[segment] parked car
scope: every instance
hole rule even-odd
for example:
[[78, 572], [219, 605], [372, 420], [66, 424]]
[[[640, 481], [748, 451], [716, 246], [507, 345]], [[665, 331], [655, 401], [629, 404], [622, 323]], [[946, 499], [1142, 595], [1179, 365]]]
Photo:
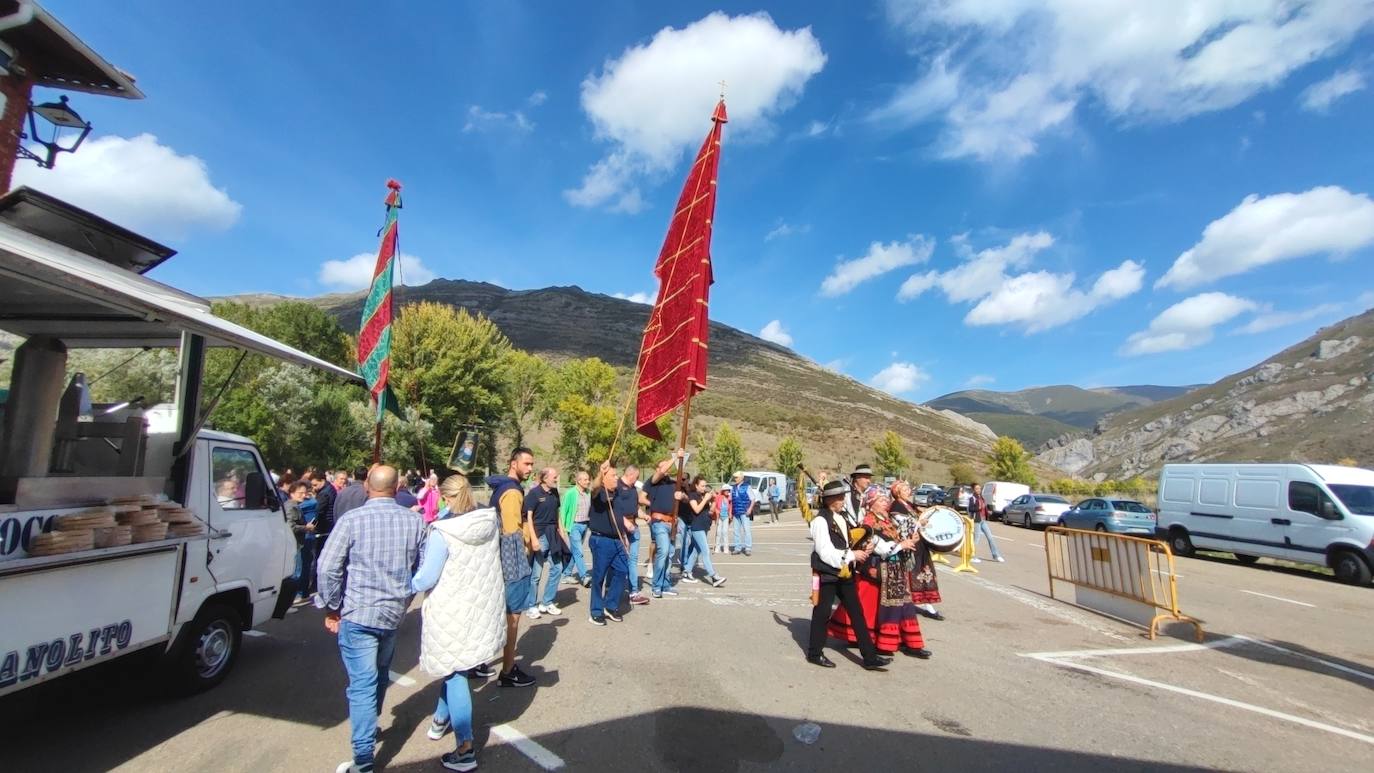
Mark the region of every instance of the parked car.
[[960, 485], [955, 487], [950, 491], [946, 493], [946, 500], [945, 504], [952, 506], [967, 513], [969, 500], [971, 499], [972, 493], [971, 487], [966, 485]]
[[1068, 500], [1058, 495], [1039, 493], [1029, 493], [1016, 497], [1006, 506], [1003, 516], [1004, 523], [1017, 524], [1023, 527], [1030, 527], [1034, 525], [1053, 525], [1058, 523], [1063, 513], [1070, 509], [1071, 505]]
[[934, 484], [926, 483], [921, 483], [913, 493], [913, 503], [919, 506], [926, 506], [935, 503], [931, 501], [931, 495], [936, 492], [940, 491], [939, 487]]
[[982, 494], [987, 504], [989, 514], [995, 519], [1003, 516], [1008, 505], [1018, 497], [1031, 493], [1029, 486], [1023, 484], [998, 481], [992, 481], [982, 484]]
[[1089, 498], [1060, 515], [1059, 525], [1074, 529], [1091, 530], [1154, 537], [1156, 524], [1156, 514], [1142, 503], [1135, 500], [1103, 498]]
[[949, 494], [944, 488], [940, 488], [931, 493], [929, 500], [929, 504], [934, 505], [946, 505], [949, 495]]
[[1158, 529], [1176, 555], [1189, 556], [1195, 548], [1233, 552], [1242, 563], [1254, 563], [1260, 556], [1312, 563], [1325, 563], [1340, 581], [1368, 586], [1374, 564], [1374, 471], [1346, 466], [1295, 464], [1245, 464], [1170, 464], [1163, 467], [1160, 478]]

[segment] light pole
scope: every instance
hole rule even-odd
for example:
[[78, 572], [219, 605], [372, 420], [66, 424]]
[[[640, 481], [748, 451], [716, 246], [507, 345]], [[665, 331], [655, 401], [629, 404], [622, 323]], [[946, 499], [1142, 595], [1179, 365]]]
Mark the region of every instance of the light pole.
[[[21, 139], [30, 139], [46, 149], [46, 156], [39, 155], [21, 143], [18, 150], [19, 157], [35, 161], [41, 167], [49, 169], [54, 167], [57, 154], [61, 152], [75, 152], [92, 130], [92, 125], [81, 118], [69, 105], [67, 96], [61, 95], [58, 102], [49, 102], [34, 106], [30, 105], [28, 113], [29, 132], [21, 135]], [[40, 136], [36, 122], [36, 116], [42, 116], [52, 127], [49, 138], [45, 140]], [[70, 139], [73, 131], [79, 131], [70, 147], [63, 146], [61, 140]]]

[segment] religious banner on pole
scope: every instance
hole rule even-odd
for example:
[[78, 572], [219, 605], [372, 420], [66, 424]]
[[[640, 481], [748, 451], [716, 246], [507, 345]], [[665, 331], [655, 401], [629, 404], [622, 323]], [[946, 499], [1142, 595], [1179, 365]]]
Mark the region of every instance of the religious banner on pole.
[[[706, 388], [709, 322], [708, 297], [713, 278], [710, 250], [716, 195], [722, 126], [728, 121], [723, 95], [711, 118], [713, 124], [697, 155], [680, 196], [654, 271], [659, 281], [658, 295], [643, 336], [638, 366], [636, 413], [636, 431], [649, 438], [662, 439], [655, 421], [685, 404], [690, 407], [690, 397]], [[684, 411], [683, 440], [685, 444], [686, 415]]]
[[357, 357], [360, 375], [365, 379], [376, 408], [376, 422], [379, 428], [385, 412], [389, 410], [399, 418], [403, 418], [398, 401], [389, 386], [389, 377], [393, 315], [393, 283], [398, 253], [398, 214], [402, 204], [400, 194], [401, 184], [394, 179], [387, 182], [389, 191], [385, 201], [386, 219], [381, 232], [381, 242], [370, 289], [362, 313], [358, 341]]

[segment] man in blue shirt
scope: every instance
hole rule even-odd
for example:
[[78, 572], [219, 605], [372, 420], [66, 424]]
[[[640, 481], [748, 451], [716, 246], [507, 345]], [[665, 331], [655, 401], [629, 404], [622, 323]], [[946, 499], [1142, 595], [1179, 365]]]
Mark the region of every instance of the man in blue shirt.
[[393, 467], [378, 465], [366, 475], [367, 501], [340, 516], [318, 562], [318, 592], [315, 605], [325, 610], [325, 627], [336, 635], [349, 682], [346, 691], [352, 735], [353, 761], [347, 770], [368, 773], [373, 770], [378, 715], [383, 705], [397, 634], [411, 596], [410, 580], [418, 564], [426, 527], [419, 515], [394, 503], [398, 472]]
[[778, 522], [781, 508], [782, 492], [781, 486], [776, 481], [769, 487], [770, 519], [770, 523], [774, 523]]
[[617, 516], [615, 500], [621, 491], [621, 483], [616, 476], [616, 470], [608, 463], [603, 463], [590, 490], [588, 527], [591, 533], [589, 543], [592, 555], [589, 613], [589, 620], [593, 625], [604, 626], [607, 621], [622, 622], [619, 612], [621, 591], [625, 588], [628, 571], [627, 555], [621, 540], [632, 530], [633, 518]]
[[[525, 518], [532, 520], [538, 542], [531, 557], [532, 566], [531, 577], [532, 594], [539, 604], [528, 611], [530, 619], [538, 619], [541, 613], [557, 616], [561, 614], [561, 610], [555, 603], [557, 588], [563, 569], [563, 560], [567, 555], [568, 539], [559, 522], [560, 494], [557, 488], [558, 470], [549, 466], [540, 471], [539, 484], [532, 488], [525, 497], [523, 506]], [[548, 570], [548, 579], [542, 597], [540, 591], [540, 582], [546, 566]]]
[[678, 489], [676, 478], [672, 471], [677, 458], [669, 458], [658, 463], [646, 487], [649, 502], [650, 522], [650, 531], [654, 544], [653, 570], [651, 591], [654, 598], [679, 595], [672, 588], [670, 580], [670, 561], [675, 552], [671, 534], [675, 524], [678, 506], [676, 496]]
[[746, 481], [742, 473], [736, 472], [733, 477], [733, 482], [730, 498], [731, 513], [735, 526], [735, 545], [731, 552], [748, 556], [752, 555], [752, 522], [757, 504], [754, 493]]
[[637, 566], [640, 536], [638, 527], [639, 509], [642, 504], [648, 505], [647, 497], [634, 485], [638, 482], [640, 472], [637, 466], [631, 464], [626, 466], [618, 482], [612, 500], [613, 513], [629, 524], [626, 536], [628, 548], [628, 572], [627, 581], [630, 594], [629, 601], [635, 605], [644, 605], [649, 603], [649, 599], [639, 592], [639, 571]]

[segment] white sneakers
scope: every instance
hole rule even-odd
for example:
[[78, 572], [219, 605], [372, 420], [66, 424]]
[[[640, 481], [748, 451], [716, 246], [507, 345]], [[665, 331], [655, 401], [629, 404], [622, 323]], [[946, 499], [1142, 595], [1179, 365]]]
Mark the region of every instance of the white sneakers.
[[535, 607], [531, 607], [526, 613], [527, 617], [532, 620], [536, 620], [540, 619], [541, 608], [537, 606]]
[[553, 616], [561, 615], [561, 609], [555, 604], [550, 604], [546, 605], [541, 605], [536, 609], [539, 612]]

